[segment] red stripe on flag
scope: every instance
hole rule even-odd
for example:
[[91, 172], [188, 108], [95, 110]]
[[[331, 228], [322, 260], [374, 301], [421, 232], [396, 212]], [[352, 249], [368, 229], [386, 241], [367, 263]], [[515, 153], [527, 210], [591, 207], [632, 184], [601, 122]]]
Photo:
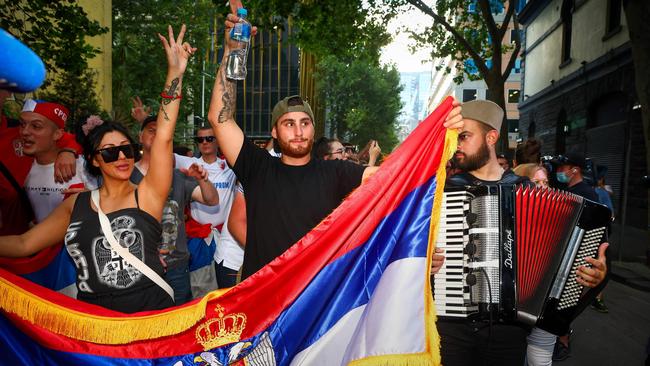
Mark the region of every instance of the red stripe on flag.
[[0, 268], [6, 269], [6, 270], [19, 275], [34, 273], [46, 267], [59, 253], [62, 250], [63, 244], [59, 244], [43, 249], [36, 254], [30, 257], [20, 258], [16, 258], [0, 257]]
[[[442, 124], [452, 108], [452, 98], [447, 98], [409, 137], [389, 158], [378, 172], [359, 188], [331, 214], [282, 255], [240, 284], [207, 305], [206, 318], [216, 318], [215, 308], [218, 303], [225, 314], [244, 313], [248, 320], [240, 339], [249, 338], [258, 334], [272, 324], [282, 311], [287, 308], [304, 289], [319, 271], [336, 259], [365, 243], [381, 221], [395, 209], [408, 194], [434, 176], [441, 161], [446, 131]], [[127, 346], [108, 346], [73, 340], [49, 332], [14, 318], [21, 328], [47, 347], [63, 351], [119, 357], [140, 358], [168, 357], [193, 353], [203, 350], [196, 342], [195, 333], [196, 325], [184, 332], [168, 337], [132, 343]], [[61, 299], [50, 291], [41, 291], [42, 296], [69, 308], [91, 314], [120, 317], [128, 316], [69, 299]], [[158, 312], [131, 314], [139, 316]], [[183, 305], [189, 307], [199, 300]]]

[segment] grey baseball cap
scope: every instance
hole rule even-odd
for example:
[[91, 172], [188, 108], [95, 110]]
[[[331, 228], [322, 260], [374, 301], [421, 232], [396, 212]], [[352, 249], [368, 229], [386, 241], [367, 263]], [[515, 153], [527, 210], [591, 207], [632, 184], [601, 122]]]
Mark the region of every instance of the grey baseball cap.
[[486, 124], [498, 131], [500, 131], [504, 116], [504, 112], [502, 108], [494, 102], [485, 100], [474, 100], [462, 104], [462, 111], [461, 113], [464, 119], [472, 119]]
[[277, 123], [279, 118], [283, 115], [290, 112], [304, 112], [308, 114], [311, 119], [313, 124], [315, 125], [314, 115], [310, 106], [310, 105], [299, 96], [297, 94], [292, 96], [286, 97], [277, 103], [274, 107], [272, 111], [272, 128]]

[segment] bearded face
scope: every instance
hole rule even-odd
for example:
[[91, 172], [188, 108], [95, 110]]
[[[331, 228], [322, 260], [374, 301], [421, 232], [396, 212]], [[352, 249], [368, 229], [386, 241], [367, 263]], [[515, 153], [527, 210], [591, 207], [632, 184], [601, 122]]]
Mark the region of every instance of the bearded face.
[[311, 153], [312, 147], [314, 142], [313, 138], [309, 138], [299, 137], [301, 138], [296, 138], [284, 140], [282, 139], [278, 139], [279, 146], [281, 151], [283, 155], [294, 158], [302, 158]]
[[301, 112], [288, 112], [281, 116], [272, 131], [272, 136], [277, 139], [281, 151], [284, 156], [292, 158], [302, 158], [308, 156], [311, 152], [314, 141], [314, 127], [313, 122], [307, 113]]
[[472, 154], [460, 151], [457, 151], [454, 155], [453, 159], [457, 166], [464, 171], [469, 172], [474, 171], [479, 169], [488, 163], [490, 156], [488, 145], [483, 138], [482, 142], [478, 148], [477, 151]]

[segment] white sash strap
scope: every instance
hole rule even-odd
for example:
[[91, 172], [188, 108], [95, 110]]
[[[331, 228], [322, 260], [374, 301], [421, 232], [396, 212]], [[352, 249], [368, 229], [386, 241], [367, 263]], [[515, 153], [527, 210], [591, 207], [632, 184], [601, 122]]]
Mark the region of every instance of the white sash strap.
[[102, 230], [113, 251], [114, 251], [128, 263], [134, 267], [169, 294], [169, 296], [174, 300], [174, 291], [168, 283], [164, 279], [148, 266], [139, 259], [129, 252], [127, 248], [122, 247], [117, 241], [112, 232], [110, 221], [100, 208], [99, 199], [99, 191], [94, 189], [91, 193], [92, 200], [97, 209], [99, 219]]

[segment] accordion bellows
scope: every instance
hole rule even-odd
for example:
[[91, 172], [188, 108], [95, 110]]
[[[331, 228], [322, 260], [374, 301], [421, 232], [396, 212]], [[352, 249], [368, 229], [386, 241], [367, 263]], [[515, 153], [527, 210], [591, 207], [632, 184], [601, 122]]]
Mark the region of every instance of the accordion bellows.
[[555, 333], [561, 333], [575, 316], [580, 301], [586, 301], [585, 290], [576, 280], [576, 269], [582, 265], [588, 265], [584, 258], [596, 255], [598, 247], [605, 239], [606, 226], [610, 217], [609, 210], [604, 206], [564, 191], [509, 185], [499, 185], [446, 189], [437, 246], [445, 250], [446, 260], [439, 273], [434, 276], [434, 297], [439, 317], [482, 317], [497, 316], [500, 321], [527, 323]]

